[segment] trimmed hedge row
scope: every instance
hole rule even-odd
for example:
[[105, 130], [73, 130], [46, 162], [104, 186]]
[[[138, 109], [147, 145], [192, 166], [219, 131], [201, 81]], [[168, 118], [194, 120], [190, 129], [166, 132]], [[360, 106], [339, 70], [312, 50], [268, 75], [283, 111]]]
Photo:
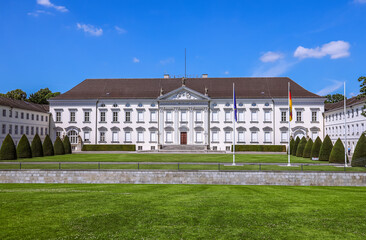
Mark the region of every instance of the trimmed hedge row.
[[112, 145], [105, 144], [101, 145], [85, 145], [82, 147], [82, 151], [136, 151], [136, 145], [131, 144], [127, 144], [121, 145], [123, 144], [116, 145]]
[[[246, 152], [244, 151], [262, 152], [286, 152], [286, 146], [284, 145], [235, 145], [235, 151], [239, 152], [241, 151]], [[233, 150], [233, 147], [232, 148]]]

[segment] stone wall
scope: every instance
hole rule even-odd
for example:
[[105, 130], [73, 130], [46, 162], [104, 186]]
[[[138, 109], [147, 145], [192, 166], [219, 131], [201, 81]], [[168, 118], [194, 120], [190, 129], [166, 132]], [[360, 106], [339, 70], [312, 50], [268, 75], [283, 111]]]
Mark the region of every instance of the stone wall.
[[244, 171], [167, 171], [158, 170], [156, 171], [148, 170], [142, 171], [130, 170], [0, 170], [0, 183], [111, 183], [142, 184], [219, 184], [242, 185], [280, 185], [303, 186], [366, 186], [366, 173], [322, 172], [280, 172], [252, 171], [248, 172]]

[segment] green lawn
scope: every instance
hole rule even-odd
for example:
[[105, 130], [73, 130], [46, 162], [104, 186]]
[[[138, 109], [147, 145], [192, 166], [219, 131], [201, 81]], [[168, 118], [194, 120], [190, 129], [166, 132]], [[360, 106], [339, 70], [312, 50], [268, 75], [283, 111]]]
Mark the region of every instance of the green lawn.
[[366, 188], [362, 187], [301, 187], [279, 186], [233, 186], [199, 185], [84, 185], [72, 184], [68, 185], [44, 184], [0, 184], [0, 239], [366, 239], [366, 210], [365, 206]]

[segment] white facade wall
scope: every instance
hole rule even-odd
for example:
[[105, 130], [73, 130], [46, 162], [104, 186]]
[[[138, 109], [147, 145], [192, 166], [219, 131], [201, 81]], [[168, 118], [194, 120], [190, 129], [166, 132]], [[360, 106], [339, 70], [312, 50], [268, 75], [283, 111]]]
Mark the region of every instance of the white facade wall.
[[10, 134], [16, 146], [24, 133], [27, 137], [30, 143], [33, 139], [37, 132], [42, 141], [47, 134], [49, 134], [49, 122], [50, 118], [49, 113], [46, 113], [16, 108], [12, 108], [8, 106], [0, 106], [0, 147], [7, 134]]

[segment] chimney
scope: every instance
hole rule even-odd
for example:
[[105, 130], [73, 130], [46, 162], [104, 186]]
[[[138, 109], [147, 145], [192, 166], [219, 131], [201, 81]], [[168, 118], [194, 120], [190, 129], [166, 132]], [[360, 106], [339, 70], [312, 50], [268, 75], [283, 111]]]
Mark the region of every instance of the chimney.
[[202, 74], [202, 78], [208, 78], [208, 74]]
[[170, 78], [169, 74], [164, 74], [164, 79], [166, 79]]

